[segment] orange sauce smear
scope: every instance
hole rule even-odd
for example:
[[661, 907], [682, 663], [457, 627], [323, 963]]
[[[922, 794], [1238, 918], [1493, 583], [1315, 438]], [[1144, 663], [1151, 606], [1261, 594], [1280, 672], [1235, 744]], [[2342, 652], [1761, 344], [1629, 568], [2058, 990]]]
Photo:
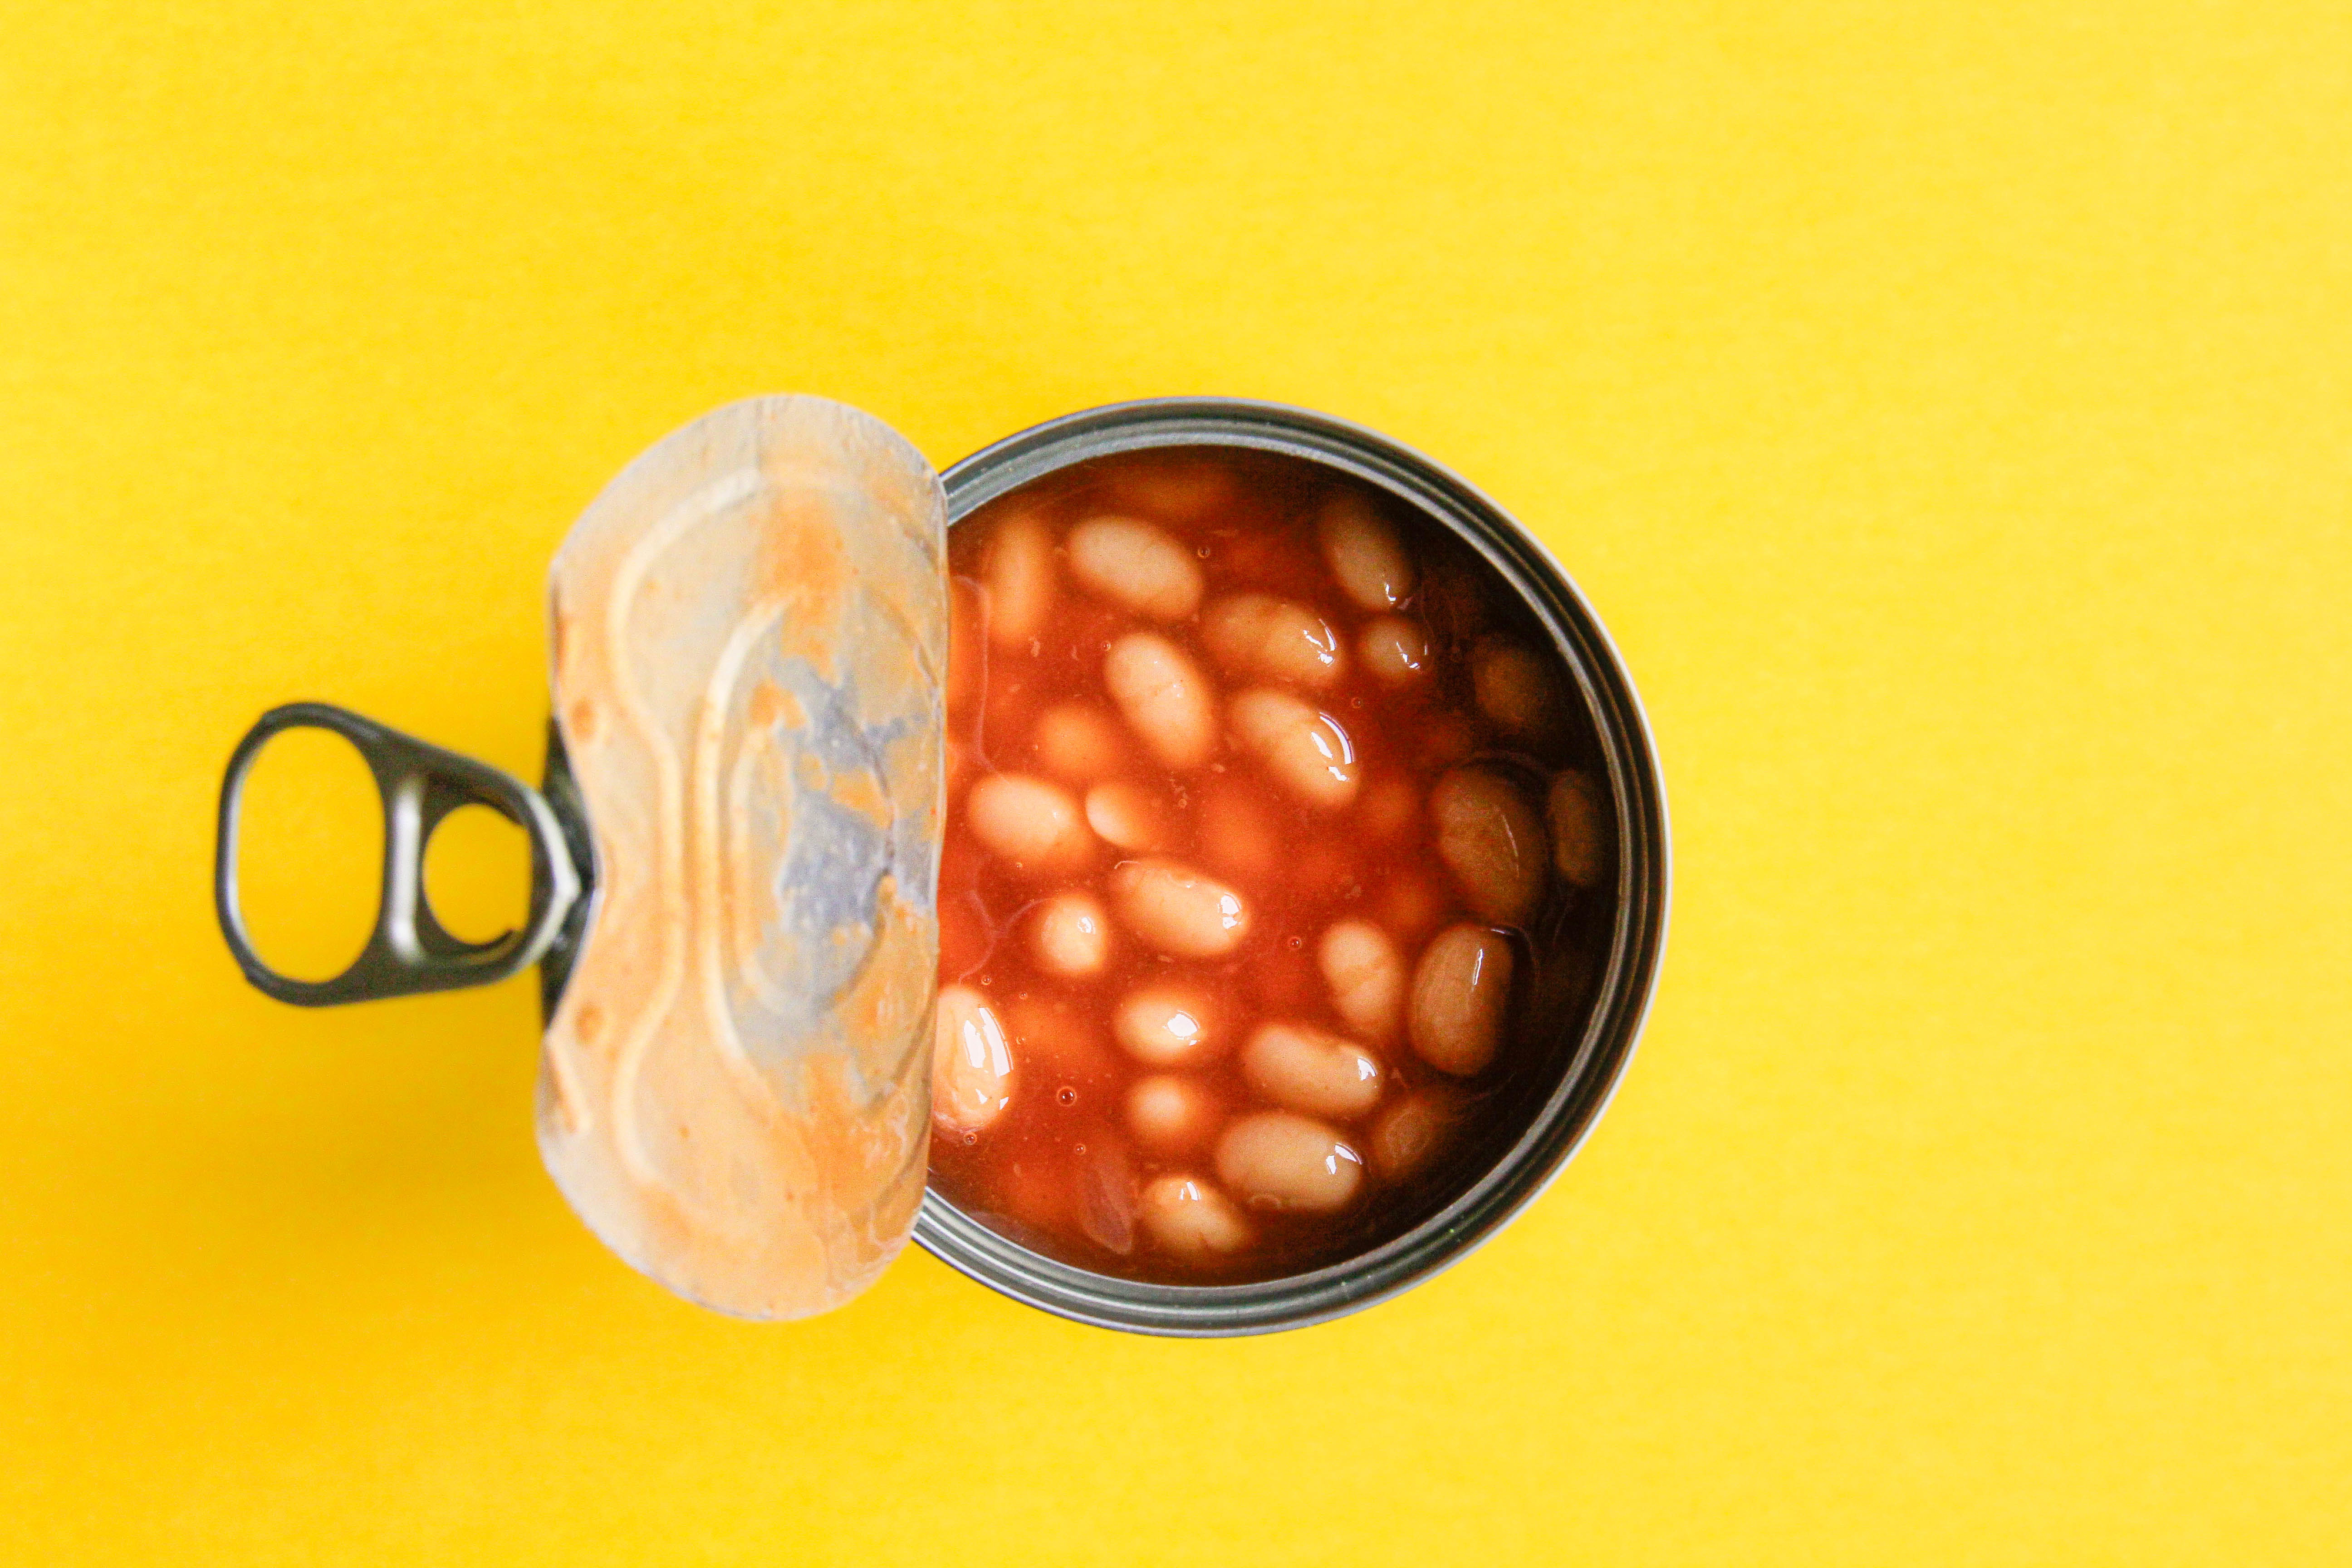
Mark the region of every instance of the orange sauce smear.
[[[1613, 864], [1591, 809], [1562, 851], [1546, 791], [1594, 778], [1597, 749], [1568, 671], [1508, 585], [1451, 532], [1366, 485], [1300, 460], [1202, 448], [1105, 458], [1055, 474], [992, 502], [954, 528], [948, 812], [940, 890], [942, 994], [978, 998], [989, 1024], [941, 1032], [940, 1051], [1003, 1052], [935, 1118], [929, 1181], [961, 1209], [1030, 1249], [1097, 1272], [1177, 1283], [1227, 1283], [1288, 1276], [1363, 1253], [1434, 1213], [1482, 1175], [1559, 1077], [1580, 1029], [1612, 910]], [[1212, 877], [1244, 901], [1247, 926], [1228, 953], [1172, 955], [1122, 923], [1114, 873], [1140, 857], [1088, 831], [1050, 868], [1008, 861], [972, 830], [972, 788], [994, 773], [1047, 780], [1078, 805], [1105, 779], [1140, 787], [1159, 807], [1162, 858]], [[1239, 1186], [1219, 1172], [1223, 1139], [1235, 1120], [1275, 1110], [1243, 1047], [1267, 1022], [1307, 1027], [1356, 1045], [1378, 1062], [1378, 1097], [1369, 1109], [1313, 1118], [1340, 1145], [1318, 1179], [1353, 1184], [1344, 1201], [1307, 1206]], [[1538, 896], [1514, 924], [1474, 912], [1462, 877], [1440, 852], [1430, 801], [1442, 779], [1465, 767], [1508, 783], [1548, 825]], [[1514, 955], [1497, 1049], [1475, 1072], [1443, 1071], [1414, 1047], [1412, 978], [1433, 936], [1464, 925], [1498, 934]], [[1128, 724], [1106, 688], [1105, 661], [1116, 639], [1141, 629], [1188, 653], [1213, 692], [1216, 738], [1196, 764], [1172, 767]], [[1103, 516], [1137, 519], [1180, 544], [1198, 570], [1199, 608], [1145, 613], [1088, 586], [1072, 563], [1071, 530]], [[1204, 615], [1242, 592], [1302, 604], [1328, 629], [1341, 671], [1319, 690], [1238, 670], [1204, 637]], [[1259, 687], [1287, 692], [1344, 729], [1354, 782], [1344, 804], [1312, 801], [1234, 732], [1233, 699]], [[1339, 1010], [1318, 956], [1327, 931], [1343, 920], [1375, 924], [1401, 955], [1407, 984], [1392, 1029], [1367, 1029]], [[1335, 576], [1318, 522], [1339, 500], [1377, 517], [1413, 565], [1412, 592], [1385, 612], [1367, 609]], [[1212, 1048], [1177, 1068], [1146, 1062], [1121, 1046], [1115, 1022], [1123, 998], [1172, 980], [1204, 1000]], [[1089, 894], [1109, 916], [1101, 967], [1074, 977], [1041, 963], [1034, 929], [1047, 898]], [[1109, 716], [1119, 743], [1109, 768], [1057, 771], [1038, 721], [1070, 703]], [[1205, 1123], [1190, 1140], [1139, 1135], [1131, 1103], [1140, 1081], [1174, 1077]], [[1362, 653], [1366, 630], [1381, 612], [1400, 615], [1426, 643], [1423, 674], [1402, 685], [1380, 677]], [[1541, 674], [1541, 711], [1497, 716], [1481, 698], [1481, 664], [1500, 651]], [[1046, 603], [1004, 602], [1008, 578], [992, 555], [1019, 528], [1045, 567]], [[1239, 1227], [1169, 1230], [1153, 1210], [1181, 1178]], [[1033, 624], [1027, 635], [1005, 636], [1007, 612]]]

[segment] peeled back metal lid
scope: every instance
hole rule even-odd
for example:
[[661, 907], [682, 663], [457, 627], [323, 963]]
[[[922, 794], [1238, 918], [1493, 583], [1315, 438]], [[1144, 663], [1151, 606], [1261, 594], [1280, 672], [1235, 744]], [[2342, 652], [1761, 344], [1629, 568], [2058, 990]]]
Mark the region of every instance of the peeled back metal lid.
[[[223, 927], [249, 979], [281, 998], [317, 1005], [486, 982], [547, 957], [550, 1001], [538, 1094], [538, 1138], [548, 1170], [586, 1225], [625, 1260], [667, 1288], [709, 1308], [751, 1318], [797, 1318], [836, 1307], [870, 1285], [907, 1242], [924, 1188], [929, 1124], [929, 1051], [938, 964], [937, 873], [942, 816], [943, 678], [947, 663], [946, 506], [939, 477], [911, 444], [870, 415], [817, 397], [777, 395], [723, 406], [666, 437], [622, 471], [572, 527], [551, 568], [552, 732], [547, 799], [493, 769], [320, 704], [273, 710], [238, 747], [224, 786], [215, 885]], [[385, 882], [374, 936], [351, 970], [329, 982], [295, 982], [267, 967], [247, 940], [234, 883], [238, 799], [247, 769], [270, 735], [302, 723], [337, 729], [361, 748], [385, 800]], [[421, 850], [440, 817], [467, 802], [493, 805], [531, 833], [536, 873], [528, 926], [489, 944], [465, 944], [440, 929], [421, 894]]]
[[927, 1046], [938, 959], [937, 884], [947, 630], [944, 497], [936, 474], [908, 442], [870, 416], [814, 397], [780, 397], [734, 403], [692, 423], [637, 458], [587, 509], [557, 552], [551, 573], [553, 707], [601, 867], [596, 909], [543, 1040], [538, 1139], [552, 1177], [592, 1229], [626, 1260], [671, 1290], [719, 1310], [763, 1318], [821, 1312], [866, 1289], [906, 1242], [923, 1191], [929, 1121]]

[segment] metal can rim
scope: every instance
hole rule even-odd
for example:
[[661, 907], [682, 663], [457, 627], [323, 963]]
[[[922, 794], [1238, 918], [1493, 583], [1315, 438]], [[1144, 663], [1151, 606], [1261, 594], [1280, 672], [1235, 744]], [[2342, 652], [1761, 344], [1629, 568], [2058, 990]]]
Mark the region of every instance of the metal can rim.
[[1452, 1266], [1526, 1211], [1582, 1147], [1623, 1080], [1654, 994], [1668, 928], [1672, 855], [1665, 794], [1647, 717], [1614, 642], [1560, 563], [1509, 514], [1451, 469], [1363, 425], [1306, 409], [1256, 400], [1189, 396], [1129, 401], [1072, 413], [1007, 436], [944, 470], [950, 526], [1008, 491], [1078, 463], [1118, 453], [1176, 447], [1240, 448], [1276, 453], [1328, 465], [1391, 492], [1463, 538], [1502, 574], [1536, 614], [1576, 677], [1601, 743], [1620, 827], [1618, 904], [1610, 953], [1580, 1038], [1559, 1082], [1522, 1134], [1482, 1177], [1438, 1213], [1376, 1249], [1311, 1272], [1242, 1285], [1178, 1286], [1095, 1273], [1036, 1253], [982, 1225], [933, 1189], [927, 1190], [912, 1235], [917, 1244], [959, 1271], [1024, 1304], [1094, 1326], [1165, 1336], [1223, 1337], [1276, 1332], [1329, 1321], [1397, 1295]]

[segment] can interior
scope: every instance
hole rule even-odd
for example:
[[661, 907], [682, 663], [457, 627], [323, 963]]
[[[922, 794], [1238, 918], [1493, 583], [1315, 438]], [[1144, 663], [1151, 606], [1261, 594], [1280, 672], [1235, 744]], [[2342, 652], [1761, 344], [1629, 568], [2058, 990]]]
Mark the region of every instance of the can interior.
[[1000, 497], [1102, 458], [1152, 450], [1192, 449], [1302, 463], [1376, 486], [1470, 547], [1512, 591], [1520, 635], [1550, 653], [1582, 708], [1568, 761], [1608, 781], [1617, 853], [1602, 896], [1577, 901], [1547, 940], [1601, 956], [1580, 991], [1486, 1090], [1467, 1145], [1448, 1158], [1453, 1181], [1416, 1194], [1413, 1209], [1352, 1230], [1347, 1249], [1278, 1278], [1235, 1285], [1161, 1283], [1076, 1266], [1021, 1243], [1002, 1222], [983, 1223], [931, 1186], [915, 1230], [916, 1241], [961, 1271], [1032, 1305], [1099, 1325], [1170, 1334], [1261, 1333], [1323, 1320], [1394, 1293], [1451, 1262], [1529, 1202], [1589, 1129], [1622, 1069], [1646, 998], [1664, 926], [1664, 814], [1645, 727], [1606, 636], [1549, 555], [1496, 507], [1453, 476], [1368, 431], [1297, 411], [1222, 400], [1164, 400], [1076, 414], [1017, 435], [953, 466], [944, 475], [951, 528]]

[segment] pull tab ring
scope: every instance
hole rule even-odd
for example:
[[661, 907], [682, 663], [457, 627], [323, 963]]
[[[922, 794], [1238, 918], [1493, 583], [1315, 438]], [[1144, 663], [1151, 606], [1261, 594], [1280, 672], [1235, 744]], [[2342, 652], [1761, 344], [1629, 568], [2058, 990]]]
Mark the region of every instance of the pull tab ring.
[[[245, 736], [228, 761], [220, 799], [215, 883], [216, 910], [224, 936], [249, 982], [273, 998], [297, 1005], [324, 1006], [495, 983], [537, 961], [555, 940], [581, 891], [581, 877], [556, 815], [541, 794], [499, 768], [415, 738], [344, 708], [320, 703], [295, 703], [268, 711]], [[297, 727], [326, 729], [349, 739], [368, 765], [382, 799], [385, 835], [382, 900], [367, 945], [347, 970], [324, 981], [298, 980], [272, 969], [256, 952], [245, 925], [236, 885], [236, 847], [243, 791], [251, 766], [268, 739]], [[521, 828], [530, 840], [533, 871], [530, 904], [524, 927], [487, 942], [469, 943], [450, 934], [436, 917], [423, 891], [423, 855], [433, 831], [450, 812], [469, 803], [488, 806]]]

